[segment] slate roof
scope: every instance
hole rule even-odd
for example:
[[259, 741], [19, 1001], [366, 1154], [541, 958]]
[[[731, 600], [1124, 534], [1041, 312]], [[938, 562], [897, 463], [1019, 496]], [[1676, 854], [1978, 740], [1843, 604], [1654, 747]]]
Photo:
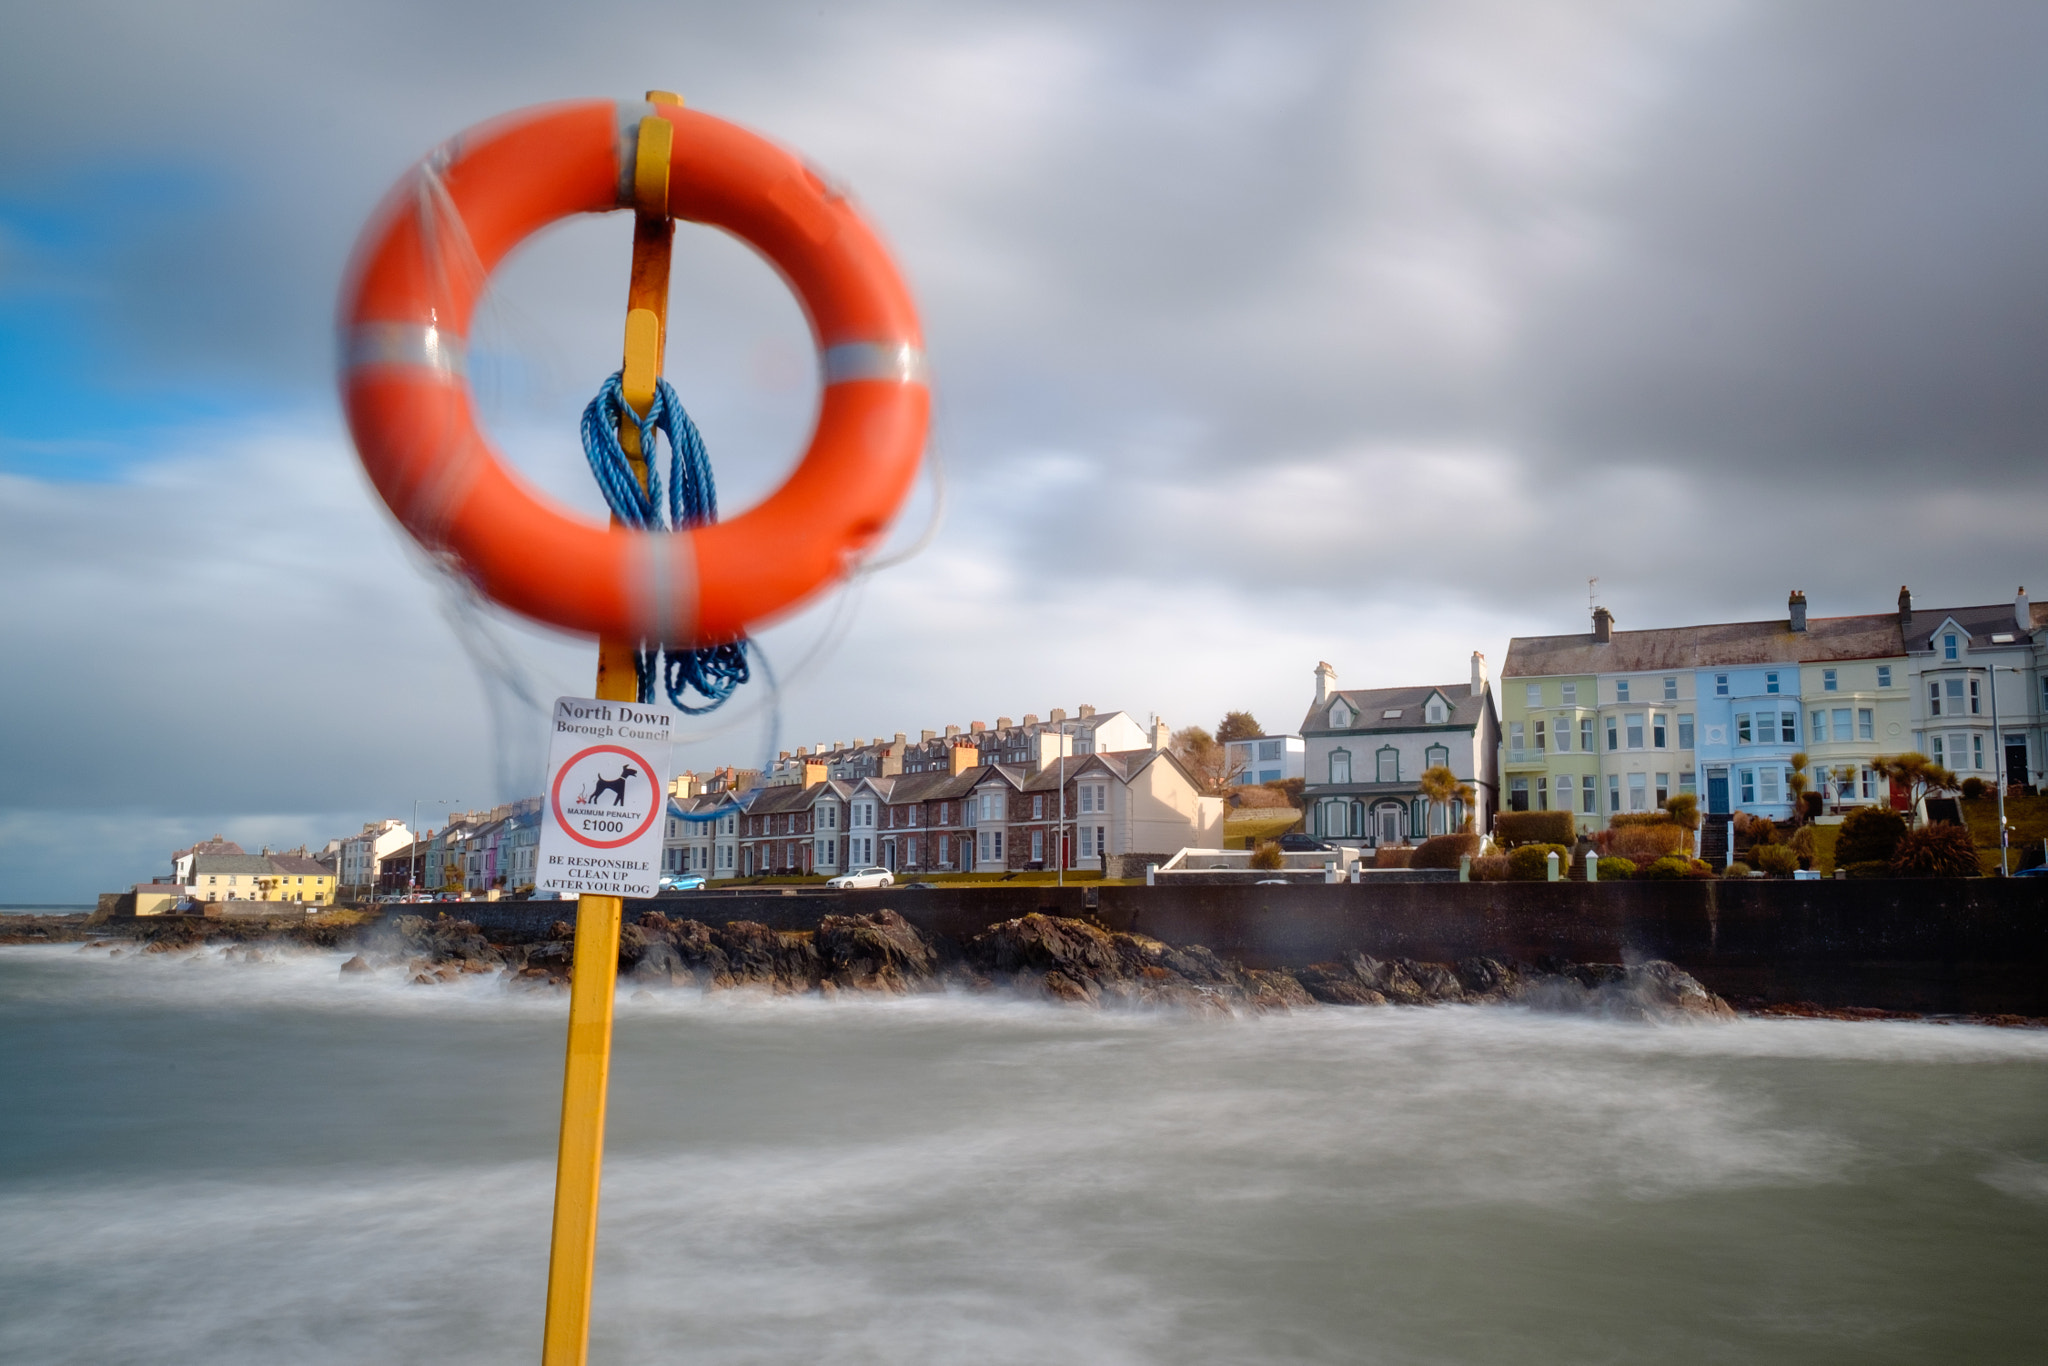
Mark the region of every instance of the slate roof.
[[269, 861], [280, 874], [312, 876], [329, 876], [332, 869], [313, 858], [297, 855], [271, 855]]
[[[1807, 631], [1792, 632], [1787, 618], [1630, 631], [1614, 630], [1608, 643], [1598, 642], [1592, 633], [1512, 639], [1502, 671], [1502, 678], [1685, 670], [1787, 663], [1811, 663], [1899, 657], [1911, 650], [1928, 650], [1932, 635], [1950, 617], [1970, 633], [1973, 645], [1987, 645], [1990, 635], [2017, 630], [2013, 602], [1962, 608], [1912, 608], [1912, 625], [1902, 630], [1898, 612], [1809, 618]], [[2030, 605], [2036, 631], [2048, 626], [2048, 604]]]
[[1355, 713], [1351, 725], [1339, 729], [1346, 733], [1361, 731], [1403, 731], [1430, 724], [1424, 719], [1426, 702], [1432, 695], [1441, 694], [1450, 707], [1445, 726], [1478, 727], [1486, 717], [1489, 700], [1485, 691], [1474, 697], [1469, 680], [1461, 680], [1454, 684], [1335, 691], [1330, 698], [1311, 706], [1301, 726], [1301, 734], [1332, 732], [1328, 719], [1331, 703], [1341, 696]]
[[[1968, 634], [1973, 647], [1989, 646], [1991, 635], [2013, 633], [2018, 644], [2025, 634], [2019, 631], [2014, 602], [1982, 606], [1928, 609], [1914, 608], [1912, 624], [1904, 633], [1906, 648], [1913, 652], [1933, 649], [1933, 636], [1947, 620], [1952, 620]], [[2030, 615], [2035, 632], [2048, 626], [2048, 604], [2030, 604]]]
[[275, 872], [272, 858], [260, 855], [239, 854], [235, 855], [195, 855], [192, 876], [196, 883], [201, 876], [269, 876]]

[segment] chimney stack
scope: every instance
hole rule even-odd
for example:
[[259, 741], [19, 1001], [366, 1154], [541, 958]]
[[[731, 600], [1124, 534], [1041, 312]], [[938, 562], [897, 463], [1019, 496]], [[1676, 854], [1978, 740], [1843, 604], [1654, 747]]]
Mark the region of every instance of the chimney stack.
[[2030, 603], [2026, 590], [2023, 585], [2018, 588], [2015, 601], [2015, 622], [2018, 629], [2023, 632], [2031, 632], [2033, 628]]
[[1091, 718], [1095, 715], [1096, 709], [1092, 704], [1081, 704], [1078, 709], [1078, 718], [1085, 719]]
[[1058, 723], [1066, 721], [1066, 713], [1064, 708], [1052, 708], [1049, 714], [1051, 722]]
[[976, 747], [966, 744], [959, 744], [952, 747], [949, 752], [949, 772], [951, 776], [957, 776], [976, 767], [979, 763], [979, 752]]
[[1788, 597], [1788, 613], [1790, 630], [1795, 633], [1804, 633], [1807, 629], [1807, 600], [1803, 590], [1794, 589]]
[[1038, 722], [1038, 718], [1036, 714], [1026, 713], [1023, 718], [1023, 724], [1028, 729], [1037, 727]]
[[997, 720], [996, 727], [999, 731], [1009, 731], [1012, 727], [1012, 718], [1005, 716], [999, 716]]
[[1481, 652], [1475, 651], [1471, 654], [1470, 675], [1470, 697], [1480, 697], [1485, 693], [1488, 680], [1485, 656]]
[[1597, 606], [1593, 613], [1593, 635], [1596, 643], [1610, 643], [1612, 637], [1613, 617], [1610, 611], [1603, 606]]
[[979, 734], [985, 732], [987, 728], [985, 723], [980, 721], [974, 721], [970, 723], [970, 729], [972, 733]]
[[1909, 587], [1902, 585], [1898, 598], [1898, 604], [1899, 622], [1902, 630], [1911, 627], [1913, 616], [1912, 599]]
[[1170, 740], [1171, 732], [1165, 720], [1156, 720], [1152, 732], [1152, 748], [1155, 753], [1162, 752], [1167, 748]]
[[1315, 701], [1318, 705], [1327, 702], [1335, 690], [1336, 671], [1326, 660], [1318, 663], [1314, 672], [1316, 691]]
[[960, 735], [960, 727], [957, 725], [950, 724], [945, 727], [945, 734], [948, 739]]

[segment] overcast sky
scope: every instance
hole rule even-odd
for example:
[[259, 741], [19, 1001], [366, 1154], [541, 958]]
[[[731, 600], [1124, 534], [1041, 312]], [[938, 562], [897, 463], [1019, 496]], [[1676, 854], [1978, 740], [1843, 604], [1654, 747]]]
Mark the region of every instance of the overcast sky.
[[[249, 846], [321, 841], [381, 814], [424, 819], [532, 790], [543, 719], [517, 698], [589, 691], [593, 647], [466, 608], [419, 565], [362, 480], [335, 411], [331, 320], [342, 265], [366, 213], [417, 156], [466, 125], [526, 103], [663, 88], [793, 146], [849, 185], [895, 250], [925, 312], [948, 500], [929, 549], [763, 636], [783, 674], [782, 747], [1094, 704], [1187, 725], [1247, 706], [1273, 730], [1297, 726], [1321, 658], [1350, 686], [1462, 679], [1474, 648], [1498, 665], [1509, 636], [1585, 630], [1589, 576], [1625, 628], [1776, 616], [1797, 585], [1819, 615], [1886, 610], [1905, 581], [1923, 604], [1997, 601], [2038, 580], [2048, 411], [2048, 8], [2037, 4], [872, 4], [201, 4], [17, 6], [0, 28], [0, 902], [75, 901], [164, 869], [171, 849], [219, 830]], [[545, 233], [503, 268], [479, 331], [478, 392], [512, 459], [568, 503], [599, 508], [575, 439], [576, 414], [617, 360], [630, 225], [616, 214]], [[728, 238], [680, 233], [668, 370], [708, 440], [728, 513], [771, 490], [804, 443], [817, 397], [802, 317], [769, 270]], [[757, 763], [767, 732], [760, 688], [690, 761]], [[896, 536], [912, 541], [931, 510], [922, 492]]]

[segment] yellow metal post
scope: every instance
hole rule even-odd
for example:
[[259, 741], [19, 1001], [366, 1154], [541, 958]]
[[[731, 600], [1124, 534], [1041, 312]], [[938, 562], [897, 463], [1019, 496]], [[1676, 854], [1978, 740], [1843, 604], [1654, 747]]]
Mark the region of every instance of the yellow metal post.
[[[580, 896], [571, 975], [571, 995], [542, 1366], [586, 1366], [616, 977], [623, 903], [619, 897]], [[622, 382], [626, 403], [644, 415], [653, 398], [662, 363], [673, 225], [667, 214], [667, 181], [673, 126], [650, 116], [642, 120], [635, 169], [635, 227]], [[595, 697], [614, 700], [637, 701], [636, 640], [604, 637], [600, 641]], [[620, 441], [644, 487], [647, 465], [635, 424], [621, 421]], [[655, 104], [680, 104], [674, 94], [650, 91], [647, 99]]]

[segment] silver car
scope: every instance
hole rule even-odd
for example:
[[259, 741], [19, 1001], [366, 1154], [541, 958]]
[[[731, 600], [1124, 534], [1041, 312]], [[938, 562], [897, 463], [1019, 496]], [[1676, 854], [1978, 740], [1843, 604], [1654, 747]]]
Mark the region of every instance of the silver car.
[[891, 870], [878, 866], [868, 866], [851, 870], [844, 874], [829, 879], [826, 885], [830, 888], [840, 889], [883, 888], [893, 886], [894, 878]]

